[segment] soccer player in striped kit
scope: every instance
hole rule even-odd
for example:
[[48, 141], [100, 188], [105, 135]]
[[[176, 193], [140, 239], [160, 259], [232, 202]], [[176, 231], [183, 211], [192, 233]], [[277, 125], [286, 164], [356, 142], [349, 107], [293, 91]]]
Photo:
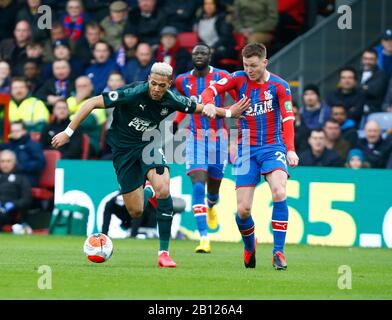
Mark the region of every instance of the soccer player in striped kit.
[[245, 46], [242, 52], [244, 70], [233, 73], [229, 80], [222, 80], [208, 87], [202, 94], [202, 100], [205, 105], [214, 104], [215, 97], [226, 91], [234, 89], [238, 92], [238, 98], [249, 97], [251, 101], [251, 107], [244, 112], [238, 123], [239, 136], [238, 141], [238, 155], [234, 164], [234, 171], [236, 176], [237, 210], [236, 221], [244, 243], [244, 263], [246, 268], [254, 268], [256, 264], [256, 248], [257, 240], [254, 234], [254, 224], [251, 213], [251, 209], [255, 188], [263, 175], [271, 190], [273, 200], [272, 223], [274, 242], [272, 264], [276, 270], [285, 270], [287, 265], [284, 253], [284, 245], [288, 222], [288, 208], [286, 200], [286, 184], [288, 177], [287, 164], [291, 167], [297, 166], [299, 160], [294, 148], [294, 115], [292, 109], [291, 93], [288, 83], [276, 75], [269, 72], [266, 68], [268, 63], [266, 49], [263, 44], [252, 43]]
[[[195, 250], [198, 253], [211, 253], [211, 248], [208, 233], [207, 224], [210, 229], [214, 230], [218, 228], [218, 218], [214, 207], [219, 199], [219, 189], [224, 173], [227, 157], [228, 139], [226, 126], [223, 118], [208, 119], [207, 117], [195, 114], [191, 116], [189, 128], [190, 132], [187, 137], [186, 146], [186, 161], [187, 173], [191, 178], [193, 186], [193, 192], [192, 203], [194, 215], [200, 236], [200, 243]], [[190, 97], [194, 97], [200, 101], [200, 94], [210, 85], [224, 78], [228, 79], [230, 75], [227, 71], [215, 68], [209, 65], [211, 58], [211, 50], [206, 44], [197, 44], [192, 51], [192, 61], [195, 68], [184, 74], [179, 75], [176, 79], [176, 88], [183, 95]], [[175, 132], [180, 122], [186, 117], [185, 113], [177, 112], [176, 116], [173, 121], [173, 126]], [[217, 107], [223, 107], [224, 103], [225, 93], [221, 93], [215, 100]], [[207, 205], [205, 204], [206, 188], [207, 183]], [[230, 92], [234, 96], [236, 91]]]

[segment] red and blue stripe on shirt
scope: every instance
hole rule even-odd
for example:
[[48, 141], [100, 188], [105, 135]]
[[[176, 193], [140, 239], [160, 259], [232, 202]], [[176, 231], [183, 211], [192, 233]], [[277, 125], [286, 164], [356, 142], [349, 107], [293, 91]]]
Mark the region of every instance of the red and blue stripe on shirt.
[[[198, 102], [201, 103], [201, 93], [208, 87], [219, 81], [221, 78], [228, 78], [231, 76], [227, 71], [212, 67], [210, 67], [209, 73], [204, 77], [197, 77], [193, 75], [193, 70], [180, 75], [176, 79], [176, 87], [180, 94], [190, 97], [196, 97]], [[207, 130], [211, 129], [212, 137], [218, 130], [223, 129], [226, 133], [226, 126], [223, 118], [208, 119], [208, 118], [199, 114], [191, 114], [189, 128], [197, 139], [203, 138], [201, 129]], [[223, 92], [215, 97], [215, 105], [218, 107], [224, 107], [225, 93]], [[177, 113], [175, 120], [178, 123], [185, 118], [185, 113], [183, 117]]]
[[[282, 134], [282, 127], [283, 123], [289, 120], [294, 120], [291, 101], [291, 92], [288, 83], [276, 75], [267, 72], [267, 81], [261, 84], [250, 80], [244, 71], [239, 71], [232, 74], [228, 81], [221, 81], [214, 84], [209, 87], [210, 89], [204, 91], [202, 95], [202, 102], [205, 104], [210, 103], [214, 103], [214, 96], [219, 95], [228, 90], [235, 89], [238, 94], [238, 100], [245, 96], [249, 97], [252, 106], [243, 113], [244, 117], [239, 119], [238, 126], [238, 143], [244, 143], [245, 136], [242, 135], [243, 130], [249, 129], [249, 144], [252, 146], [260, 146], [272, 144], [285, 143]], [[287, 149], [294, 150], [294, 145]]]

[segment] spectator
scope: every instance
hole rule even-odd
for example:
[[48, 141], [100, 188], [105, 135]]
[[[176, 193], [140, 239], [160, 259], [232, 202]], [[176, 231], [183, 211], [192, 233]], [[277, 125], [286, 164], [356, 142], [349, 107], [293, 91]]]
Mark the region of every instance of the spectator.
[[188, 0], [186, 1], [166, 1], [164, 8], [166, 15], [167, 20], [167, 25], [175, 27], [179, 33], [186, 32], [192, 32], [192, 28], [194, 23], [195, 14], [200, 2], [199, 0]]
[[74, 85], [70, 78], [71, 74], [71, 69], [68, 61], [64, 60], [58, 60], [53, 63], [52, 68], [54, 79], [48, 79], [37, 93], [37, 96], [42, 99], [47, 101], [47, 105], [52, 107], [58, 99], [63, 98], [68, 98], [71, 94], [74, 89]]
[[105, 41], [100, 41], [95, 44], [93, 53], [95, 61], [96, 62], [92, 64], [86, 69], [85, 74], [92, 80], [95, 90], [95, 95], [101, 94], [106, 85], [109, 74], [113, 71], [119, 69], [115, 61], [111, 57], [111, 48]]
[[322, 128], [325, 123], [330, 117], [331, 111], [329, 106], [325, 102], [321, 101], [320, 96], [319, 89], [315, 84], [310, 84], [304, 87], [303, 94], [303, 106], [300, 110], [301, 115], [304, 122], [307, 127], [312, 130]]
[[12, 150], [16, 154], [17, 162], [15, 173], [24, 174], [29, 180], [32, 187], [38, 186], [40, 174], [45, 166], [45, 158], [40, 144], [30, 139], [30, 136], [26, 130], [25, 124], [21, 120], [10, 123], [10, 141], [5, 144], [0, 144], [0, 151], [7, 149]]
[[104, 31], [105, 35], [103, 39], [105, 41], [115, 50], [118, 50], [121, 45], [123, 32], [124, 30], [128, 15], [128, 6], [126, 2], [122, 1], [114, 1], [110, 6], [110, 15], [104, 18], [102, 22], [100, 23], [102, 28]]
[[[109, 76], [108, 80], [107, 85], [103, 92], [115, 91], [116, 90], [125, 85], [125, 82], [123, 77], [121, 73], [117, 71], [113, 71]], [[112, 118], [113, 108], [107, 108], [105, 109], [107, 117], [106, 124], [106, 129], [109, 129], [112, 121]]]
[[13, 224], [20, 221], [14, 216], [17, 212], [23, 217], [29, 208], [32, 200], [31, 195], [31, 187], [28, 179], [23, 175], [14, 172], [17, 166], [17, 159], [15, 153], [10, 150], [5, 150], [0, 153], [0, 232], [2, 231], [4, 226], [8, 224]]
[[381, 137], [381, 130], [379, 124], [375, 121], [368, 121], [365, 126], [365, 138], [359, 139], [358, 144], [358, 148], [364, 152], [365, 156], [365, 160], [369, 163], [371, 168], [385, 168], [387, 160], [389, 156], [391, 150], [391, 146]]
[[40, 67], [36, 60], [32, 59], [27, 59], [24, 65], [24, 77], [28, 86], [29, 92], [34, 96], [35, 96], [37, 92], [43, 84]]
[[46, 40], [43, 46], [43, 50], [44, 52], [43, 57], [43, 61], [44, 63], [48, 63], [53, 62], [54, 58], [53, 53], [53, 47], [57, 41], [68, 41], [63, 24], [59, 21], [55, 21], [54, 23], [53, 21], [52, 29], [50, 29], [50, 39]]
[[43, 46], [39, 43], [30, 41], [26, 46], [26, 57], [27, 55], [26, 61], [29, 60], [34, 60], [38, 65], [40, 67], [42, 66], [44, 59], [44, 50]]
[[177, 40], [177, 31], [174, 27], [168, 26], [163, 28], [161, 32], [161, 42], [159, 47], [156, 52], [155, 59], [156, 62], [165, 62], [169, 64], [173, 67], [173, 76], [175, 77], [179, 74], [187, 72], [191, 69], [190, 60], [191, 62], [191, 55], [185, 48], [181, 48]]
[[11, 71], [8, 62], [4, 61], [0, 61], [0, 93], [10, 94], [10, 88], [11, 80], [10, 75]]
[[122, 41], [122, 43], [119, 49], [117, 50], [116, 55], [116, 61], [117, 65], [121, 68], [125, 67], [126, 63], [126, 62], [135, 57], [137, 45], [139, 44], [139, 39], [136, 32], [128, 31], [123, 34]]
[[131, 10], [128, 19], [125, 29], [126, 32], [137, 32], [140, 40], [140, 42], [145, 42], [149, 44], [154, 47], [157, 47], [159, 44], [159, 33], [166, 24], [166, 18], [164, 10], [160, 10], [157, 6], [157, 0], [138, 0], [138, 7]]
[[392, 78], [392, 29], [388, 29], [382, 34], [381, 44], [376, 47], [377, 54], [378, 58], [377, 60], [378, 66], [381, 70], [384, 70], [387, 74], [388, 78]]
[[[68, 106], [67, 102], [63, 99], [58, 99], [54, 105], [53, 110], [53, 121], [45, 126], [42, 131], [40, 139], [40, 142], [44, 150], [45, 149], [53, 149], [51, 143], [52, 139], [56, 134], [65, 130], [70, 122], [69, 115], [70, 115]], [[76, 130], [71, 137], [69, 142], [60, 148], [61, 156], [62, 159], [81, 159], [82, 151], [82, 135], [80, 130]]]
[[5, 39], [0, 42], [0, 59], [5, 60], [10, 62], [11, 70], [12, 75], [22, 75], [23, 71], [23, 64], [27, 57], [26, 54], [26, 47], [27, 43], [31, 40], [31, 27], [27, 21], [23, 20], [18, 22], [15, 27], [14, 32], [14, 38]]
[[305, 27], [305, 0], [278, 0], [278, 12], [279, 16], [277, 28], [276, 33], [276, 39], [279, 44], [279, 48], [283, 47], [293, 40], [300, 34], [304, 31]]
[[19, 5], [17, 1], [7, 0], [2, 0], [4, 1], [0, 1], [0, 41], [4, 39], [6, 39], [12, 37], [13, 29], [15, 25], [15, 19], [17, 15]]
[[[54, 43], [53, 53], [55, 60], [67, 60], [71, 68], [71, 72], [70, 79], [74, 79], [81, 75], [84, 71], [82, 63], [78, 59], [71, 56], [71, 50], [67, 40], [59, 40]], [[53, 63], [49, 63], [44, 67], [43, 74], [44, 78], [53, 78]]]
[[36, 97], [30, 95], [28, 86], [26, 80], [22, 78], [14, 78], [11, 83], [11, 95], [12, 99], [9, 105], [9, 121], [14, 122], [20, 120], [24, 121], [23, 127], [26, 128], [30, 132], [40, 132], [44, 126], [49, 120], [50, 115], [48, 110], [44, 103]]
[[248, 43], [255, 42], [262, 43], [266, 45], [270, 44], [273, 38], [273, 34], [278, 22], [278, 10], [277, 1], [273, 0], [260, 0], [256, 1], [248, 0], [235, 0], [234, 2], [235, 18], [234, 24], [237, 32], [243, 33], [246, 37]]
[[335, 167], [339, 167], [343, 166], [343, 162], [335, 151], [326, 148], [326, 137], [324, 131], [321, 129], [315, 129], [311, 131], [308, 141], [310, 148], [299, 155], [299, 163], [303, 166], [312, 166]]
[[98, 42], [102, 40], [103, 36], [103, 31], [100, 25], [96, 22], [91, 22], [86, 25], [85, 36], [76, 43], [74, 53], [75, 51], [75, 55], [85, 67], [95, 62], [93, 54], [94, 47]]
[[44, 0], [46, 5], [50, 6], [53, 12], [57, 18], [59, 17], [63, 17], [66, 13], [66, 6], [68, 1], [66, 0]]
[[84, 29], [85, 24], [89, 22], [89, 18], [87, 14], [83, 10], [83, 5], [81, 0], [69, 0], [66, 7], [67, 13], [62, 19], [67, 39], [69, 39], [71, 46], [75, 44], [83, 35]]
[[339, 78], [338, 89], [332, 92], [327, 96], [326, 103], [330, 106], [339, 105], [343, 105], [346, 110], [348, 118], [354, 120], [357, 126], [359, 125], [361, 118], [363, 114], [363, 108], [365, 101], [365, 95], [362, 89], [357, 87], [357, 83], [358, 79], [357, 73], [355, 69], [351, 67], [342, 67], [339, 72]]
[[152, 47], [147, 43], [140, 43], [137, 48], [135, 56], [137, 58], [132, 59], [128, 62], [123, 70], [123, 75], [127, 84], [136, 81], [146, 81], [150, 72], [153, 62]]
[[233, 28], [232, 24], [228, 23], [224, 7], [221, 5], [220, 0], [204, 0], [203, 9], [198, 13], [197, 22], [195, 26], [199, 39], [210, 47], [212, 51], [212, 58], [211, 65], [219, 67], [224, 67], [219, 64], [220, 60], [228, 58], [233, 59], [237, 59], [237, 53], [235, 49], [236, 43], [233, 34]]
[[[113, 71], [109, 76], [107, 86], [104, 90], [103, 92], [115, 91], [124, 85], [125, 85], [125, 82], [123, 77], [121, 73], [117, 71]], [[100, 159], [104, 160], [111, 160], [112, 158], [112, 153], [109, 144], [106, 143], [102, 146], [103, 148]], [[106, 132], [110, 127], [113, 119], [113, 113], [114, 109], [112, 108], [107, 108], [105, 109], [106, 115], [106, 119], [105, 128]]]
[[38, 8], [41, 6], [42, 2], [41, 0], [27, 0], [26, 6], [25, 6], [19, 10], [17, 16], [16, 20], [19, 21], [23, 20], [28, 21], [32, 29], [32, 38], [36, 41], [42, 41], [49, 37], [48, 31], [47, 29], [39, 28], [39, 20], [43, 13], [38, 13]]
[[85, 10], [86, 10], [94, 21], [102, 21], [109, 13], [109, 9], [108, 11], [109, 3], [113, 1], [111, 0], [83, 0]]
[[[97, 156], [100, 151], [100, 142], [103, 126], [105, 125], [106, 117], [105, 109], [94, 109], [83, 122], [80, 126], [82, 132], [88, 135], [90, 139], [91, 153], [92, 156]], [[82, 76], [77, 78], [75, 82], [75, 86], [76, 90], [75, 94], [67, 99], [68, 106], [71, 113], [72, 114], [71, 119], [82, 106], [90, 97], [94, 96], [94, 88], [92, 82], [90, 78], [86, 76]]]
[[364, 114], [367, 115], [371, 113], [377, 112], [381, 111], [382, 104], [387, 88], [388, 84], [388, 80], [386, 73], [378, 68], [377, 63], [377, 52], [372, 49], [368, 49], [363, 52], [361, 62], [361, 71], [360, 76], [362, 89], [365, 93], [365, 97]]
[[348, 168], [355, 169], [366, 168], [370, 165], [364, 161], [364, 155], [362, 151], [362, 150], [355, 148], [356, 149], [351, 149], [348, 154], [345, 166]]
[[300, 113], [299, 112], [298, 106], [293, 101], [293, 111], [295, 118], [294, 125], [295, 135], [295, 147], [298, 154], [300, 153], [309, 147], [308, 143], [307, 142], [309, 137], [310, 131], [308, 127], [305, 124]]
[[341, 129], [339, 124], [336, 120], [330, 119], [325, 122], [323, 129], [325, 133], [326, 141], [326, 145], [327, 149], [336, 151], [335, 152], [339, 155], [342, 160], [346, 160], [350, 147], [350, 143], [341, 137]]
[[350, 143], [350, 147], [352, 148], [356, 146], [358, 139], [358, 135], [357, 131], [355, 127], [355, 122], [351, 119], [347, 119], [347, 113], [345, 107], [342, 105], [336, 105], [331, 107], [331, 119], [339, 123], [341, 131], [342, 138]]
[[392, 112], [392, 77], [389, 82], [388, 88], [385, 97], [382, 107], [382, 111], [387, 112]]

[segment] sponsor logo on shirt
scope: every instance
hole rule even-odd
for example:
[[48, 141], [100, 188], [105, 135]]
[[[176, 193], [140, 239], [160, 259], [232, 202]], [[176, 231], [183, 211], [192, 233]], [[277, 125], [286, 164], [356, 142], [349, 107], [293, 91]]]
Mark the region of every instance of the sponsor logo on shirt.
[[152, 130], [156, 128], [158, 126], [156, 125], [151, 125], [152, 122], [148, 120], [143, 119], [136, 117], [134, 117], [127, 126], [132, 127], [137, 131], [143, 132]]
[[248, 116], [256, 116], [268, 113], [268, 112], [272, 112], [274, 109], [273, 110], [272, 100], [266, 100], [264, 101], [260, 101], [254, 104], [247, 109], [245, 115]]

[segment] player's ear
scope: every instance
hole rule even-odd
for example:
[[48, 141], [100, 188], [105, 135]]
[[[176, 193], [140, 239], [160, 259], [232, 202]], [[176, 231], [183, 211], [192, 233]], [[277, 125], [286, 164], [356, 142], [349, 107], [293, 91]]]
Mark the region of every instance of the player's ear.
[[169, 88], [172, 86], [173, 80], [169, 80], [168, 87]]

